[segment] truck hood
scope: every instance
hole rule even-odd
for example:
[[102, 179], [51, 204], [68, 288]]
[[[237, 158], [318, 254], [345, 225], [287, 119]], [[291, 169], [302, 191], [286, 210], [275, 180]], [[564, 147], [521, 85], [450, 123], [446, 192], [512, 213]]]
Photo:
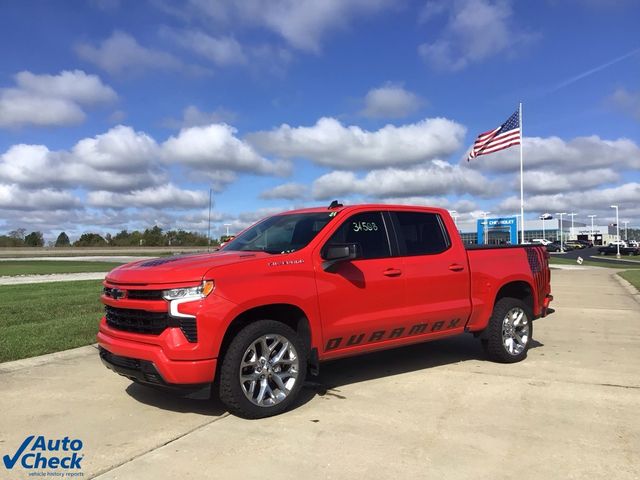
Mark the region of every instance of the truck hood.
[[262, 252], [255, 252], [221, 251], [212, 253], [189, 255], [184, 255], [147, 259], [126, 264], [116, 268], [107, 274], [106, 278], [108, 282], [119, 284], [135, 284], [139, 285], [160, 284], [171, 284], [187, 282], [200, 282], [208, 271], [215, 267], [254, 260], [258, 258], [267, 258], [272, 255]]

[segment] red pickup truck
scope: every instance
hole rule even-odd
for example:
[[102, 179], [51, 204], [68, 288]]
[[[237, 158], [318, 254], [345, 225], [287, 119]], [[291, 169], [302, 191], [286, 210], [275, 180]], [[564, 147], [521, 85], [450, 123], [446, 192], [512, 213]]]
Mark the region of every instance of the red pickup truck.
[[333, 202], [331, 206], [285, 212], [265, 219], [248, 228], [218, 252], [144, 260], [120, 266], [106, 276], [102, 298], [106, 311], [99, 328], [98, 339], [101, 358], [107, 367], [135, 381], [156, 386], [194, 388], [214, 384], [221, 399], [232, 413], [249, 419], [282, 413], [299, 393], [307, 373], [317, 374], [320, 362], [470, 332], [481, 340], [490, 359], [507, 363], [523, 360], [531, 343], [533, 319], [547, 315], [551, 299], [548, 254], [543, 246], [465, 247], [446, 209], [384, 205], [343, 206]]

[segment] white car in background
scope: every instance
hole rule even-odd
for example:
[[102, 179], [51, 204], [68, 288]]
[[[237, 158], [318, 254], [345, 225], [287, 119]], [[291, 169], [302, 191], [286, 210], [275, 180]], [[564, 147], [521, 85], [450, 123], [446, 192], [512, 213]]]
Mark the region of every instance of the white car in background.
[[614, 241], [610, 241], [608, 245], [616, 246], [618, 245], [621, 247], [627, 247], [627, 243], [625, 241], [621, 240], [616, 240]]
[[544, 246], [548, 245], [552, 243], [550, 240], [544, 239], [533, 239], [532, 238], [531, 243], [544, 245]]

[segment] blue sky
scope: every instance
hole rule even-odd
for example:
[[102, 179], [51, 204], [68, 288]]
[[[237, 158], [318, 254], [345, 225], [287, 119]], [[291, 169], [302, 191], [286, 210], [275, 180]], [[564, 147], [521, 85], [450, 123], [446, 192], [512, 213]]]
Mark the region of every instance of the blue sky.
[[67, 3], [30, 0], [0, 3], [0, 199], [0, 234], [19, 227], [42, 231], [51, 240], [63, 229], [74, 236], [86, 231], [111, 232], [154, 225], [206, 231], [208, 188], [214, 188], [214, 234], [220, 234], [228, 223], [236, 230], [268, 213], [302, 206], [326, 204], [335, 197], [346, 203], [383, 202], [430, 204], [456, 210], [469, 221], [487, 210], [500, 215], [519, 211], [518, 147], [467, 162], [463, 159], [477, 134], [498, 126], [517, 108], [518, 101], [524, 102], [525, 216], [533, 218], [544, 212], [575, 211], [577, 221], [591, 213], [608, 223], [613, 220], [611, 204], [620, 204], [621, 217], [640, 227], [640, 39], [637, 33], [640, 4], [630, 0], [552, 0], [533, 2], [474, 0], [438, 1], [343, 0], [149, 1], [101, 0]]

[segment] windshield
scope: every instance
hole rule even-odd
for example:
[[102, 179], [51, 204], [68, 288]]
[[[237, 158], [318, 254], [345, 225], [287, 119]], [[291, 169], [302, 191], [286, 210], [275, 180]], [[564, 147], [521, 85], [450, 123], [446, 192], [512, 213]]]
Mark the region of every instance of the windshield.
[[329, 222], [337, 213], [328, 211], [320, 212], [278, 215], [270, 217], [258, 223], [241, 234], [224, 247], [224, 251], [263, 251], [269, 253], [290, 253], [305, 247]]

